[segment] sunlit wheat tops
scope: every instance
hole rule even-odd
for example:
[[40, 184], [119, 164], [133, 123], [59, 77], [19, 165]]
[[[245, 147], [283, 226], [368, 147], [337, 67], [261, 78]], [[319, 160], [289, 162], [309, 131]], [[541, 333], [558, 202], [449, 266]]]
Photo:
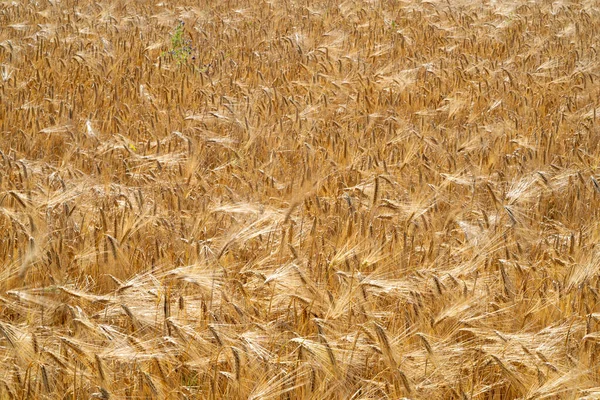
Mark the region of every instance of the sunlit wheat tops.
[[599, 130], [600, 67], [597, 54], [600, 11], [594, 1], [303, 1], [65, 1], [0, 1], [0, 399], [434, 399], [591, 399], [600, 398], [600, 171]]

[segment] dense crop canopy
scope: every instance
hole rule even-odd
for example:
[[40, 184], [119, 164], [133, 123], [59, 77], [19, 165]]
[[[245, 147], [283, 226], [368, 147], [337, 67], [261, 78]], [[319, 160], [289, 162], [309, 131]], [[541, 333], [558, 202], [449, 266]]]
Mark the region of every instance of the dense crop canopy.
[[180, 2], [39, 0], [0, 2], [0, 398], [85, 398], [428, 399], [599, 398], [600, 268], [599, 100], [598, 38], [600, 11], [594, 1], [445, 1], [217, 0]]

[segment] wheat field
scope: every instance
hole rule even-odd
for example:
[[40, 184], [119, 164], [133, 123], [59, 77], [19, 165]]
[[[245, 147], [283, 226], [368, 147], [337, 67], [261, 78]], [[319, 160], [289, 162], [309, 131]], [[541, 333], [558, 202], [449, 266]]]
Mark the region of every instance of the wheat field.
[[559, 1], [213, 0], [180, 2], [59, 0], [5, 1], [0, 7], [0, 399], [600, 399], [600, 268], [599, 83], [600, 9], [595, 1]]

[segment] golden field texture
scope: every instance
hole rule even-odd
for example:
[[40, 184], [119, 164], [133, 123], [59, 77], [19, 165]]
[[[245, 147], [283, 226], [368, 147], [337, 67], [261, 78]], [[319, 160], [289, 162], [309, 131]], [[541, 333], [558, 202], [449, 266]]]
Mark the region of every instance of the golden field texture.
[[591, 399], [600, 397], [600, 230], [599, 123], [600, 72], [598, 58], [600, 11], [593, 1], [520, 2], [219, 0], [179, 2], [44, 0], [0, 3], [0, 398], [379, 399]]

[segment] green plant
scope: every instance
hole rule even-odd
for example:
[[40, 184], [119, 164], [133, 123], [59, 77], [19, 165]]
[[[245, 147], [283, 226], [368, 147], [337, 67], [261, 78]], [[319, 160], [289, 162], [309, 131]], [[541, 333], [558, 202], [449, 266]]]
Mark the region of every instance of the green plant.
[[178, 25], [175, 28], [171, 34], [171, 48], [168, 53], [171, 54], [178, 64], [182, 64], [188, 61], [190, 57], [193, 59], [192, 54], [193, 49], [191, 39], [185, 37], [185, 27], [183, 21], [179, 21]]

